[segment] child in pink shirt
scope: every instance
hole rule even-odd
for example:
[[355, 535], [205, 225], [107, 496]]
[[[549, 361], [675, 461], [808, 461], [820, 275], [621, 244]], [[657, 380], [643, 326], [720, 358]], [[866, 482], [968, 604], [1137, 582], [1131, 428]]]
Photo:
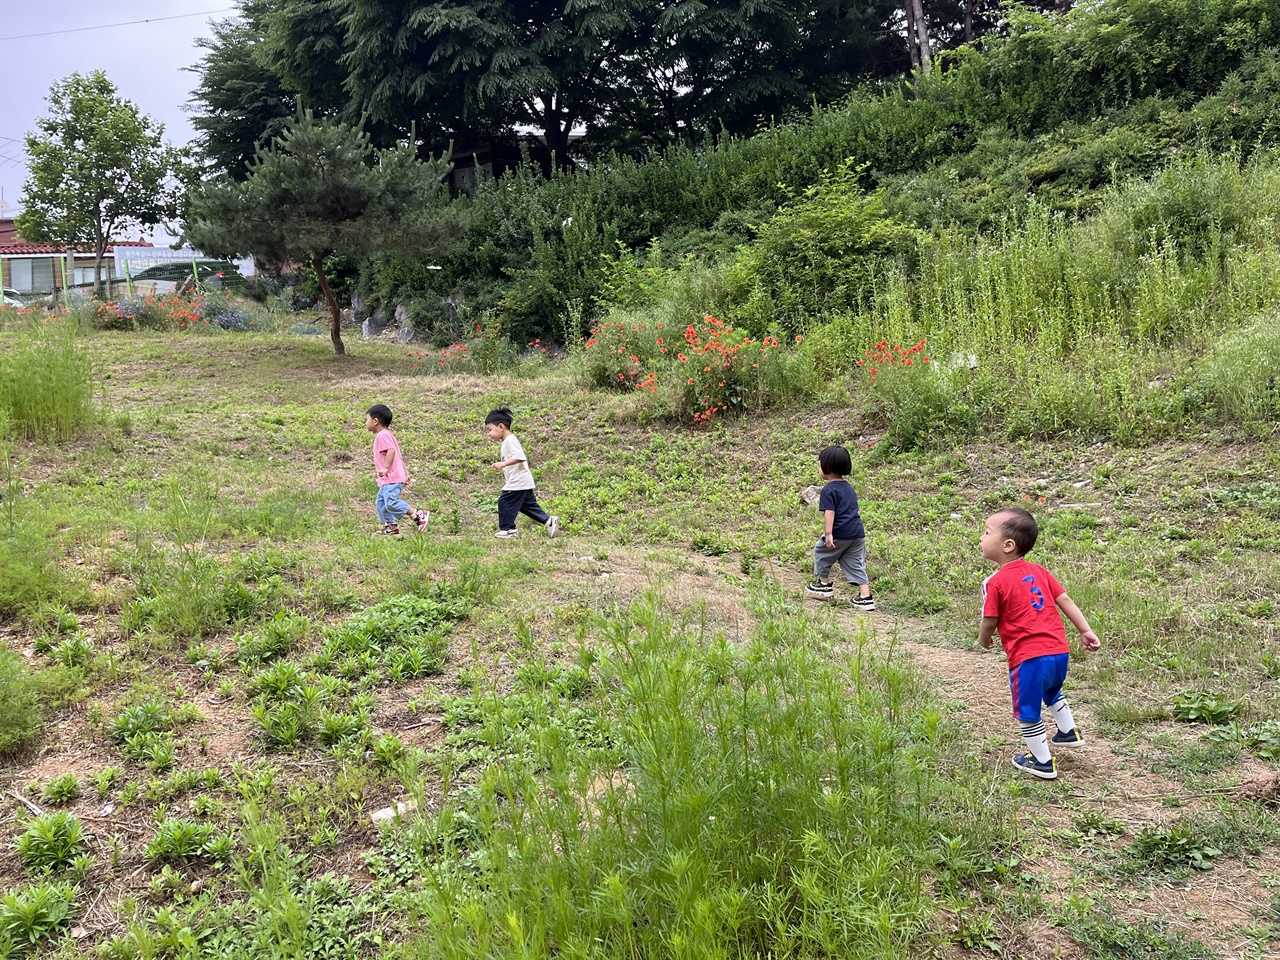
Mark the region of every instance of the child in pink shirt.
[[382, 404], [376, 404], [367, 411], [366, 428], [375, 435], [373, 454], [378, 490], [376, 509], [380, 525], [375, 535], [400, 536], [399, 520], [407, 515], [416, 523], [420, 532], [425, 532], [430, 516], [428, 511], [414, 508], [400, 497], [401, 491], [409, 479], [397, 440], [389, 429], [393, 416], [389, 408]]

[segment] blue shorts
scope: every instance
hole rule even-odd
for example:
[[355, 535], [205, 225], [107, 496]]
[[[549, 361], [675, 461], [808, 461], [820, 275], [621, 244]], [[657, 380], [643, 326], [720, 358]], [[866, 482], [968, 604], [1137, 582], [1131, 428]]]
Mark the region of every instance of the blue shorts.
[[1035, 723], [1041, 720], [1042, 704], [1053, 704], [1062, 697], [1061, 690], [1066, 678], [1069, 654], [1064, 653], [1027, 659], [1009, 672], [1014, 717], [1021, 723]]

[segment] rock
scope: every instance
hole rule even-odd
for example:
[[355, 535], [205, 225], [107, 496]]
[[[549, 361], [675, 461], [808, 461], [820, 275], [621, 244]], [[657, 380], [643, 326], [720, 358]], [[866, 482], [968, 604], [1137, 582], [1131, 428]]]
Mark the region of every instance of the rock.
[[800, 491], [800, 498], [803, 504], [815, 507], [819, 505], [821, 493], [821, 488], [811, 485]]
[[407, 305], [401, 304], [396, 307], [395, 314], [395, 322], [398, 328], [396, 336], [397, 343], [409, 343], [415, 341], [416, 333], [412, 321], [409, 316]]
[[394, 806], [377, 810], [370, 815], [371, 821], [375, 824], [388, 822], [402, 815], [415, 811], [417, 806], [414, 801], [398, 802]]
[[388, 324], [386, 315], [381, 307], [361, 323], [363, 337], [367, 339], [378, 336], [385, 330]]
[[116, 807], [115, 802], [107, 802], [101, 809], [98, 815], [100, 817], [108, 817], [115, 811]]
[[365, 318], [365, 303], [362, 297], [358, 291], [353, 291], [351, 298], [351, 311], [353, 323], [362, 323]]

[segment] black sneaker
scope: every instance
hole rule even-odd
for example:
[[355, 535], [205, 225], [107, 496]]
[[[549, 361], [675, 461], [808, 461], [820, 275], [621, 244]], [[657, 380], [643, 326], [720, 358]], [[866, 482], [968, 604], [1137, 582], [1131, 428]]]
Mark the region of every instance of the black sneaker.
[[1058, 775], [1055, 763], [1052, 757], [1045, 763], [1038, 762], [1033, 755], [1029, 754], [1015, 755], [1012, 759], [1012, 763], [1019, 771], [1041, 779], [1048, 780], [1056, 779]]
[[1051, 743], [1055, 746], [1061, 746], [1071, 748], [1079, 747], [1083, 745], [1083, 739], [1077, 727], [1073, 727], [1070, 731], [1064, 732], [1057, 732], [1051, 739]]
[[856, 596], [850, 599], [851, 606], [855, 609], [866, 612], [873, 611], [876, 609], [873, 597], [869, 595], [867, 596]]
[[834, 584], [829, 582], [825, 583], [819, 580], [815, 580], [807, 583], [805, 589], [805, 594], [810, 597], [822, 600], [830, 600], [834, 595]]

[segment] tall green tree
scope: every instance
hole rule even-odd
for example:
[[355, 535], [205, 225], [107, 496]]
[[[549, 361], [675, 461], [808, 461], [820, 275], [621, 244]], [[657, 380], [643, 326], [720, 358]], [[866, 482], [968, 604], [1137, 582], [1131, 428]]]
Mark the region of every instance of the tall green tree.
[[101, 269], [107, 246], [126, 229], [152, 227], [175, 218], [188, 168], [182, 152], [163, 142], [163, 126], [140, 113], [136, 105], [122, 98], [103, 70], [85, 76], [77, 73], [54, 83], [48, 96], [49, 114], [37, 121], [37, 131], [25, 136], [29, 172], [22, 193], [23, 212], [17, 219], [18, 230], [30, 241], [92, 246], [95, 257], [95, 294], [101, 289]]
[[336, 354], [344, 354], [340, 308], [323, 266], [333, 254], [361, 261], [380, 253], [427, 256], [455, 233], [446, 219], [443, 182], [450, 166], [445, 158], [422, 162], [412, 142], [377, 151], [366, 133], [351, 125], [302, 112], [268, 148], [260, 147], [242, 183], [226, 175], [194, 188], [188, 205], [185, 236], [208, 255], [235, 258], [251, 255], [267, 271], [277, 271], [297, 262], [312, 266], [332, 315], [331, 337]]
[[199, 146], [212, 167], [242, 181], [247, 174], [257, 147], [283, 131], [297, 114], [296, 91], [287, 86], [281, 75], [275, 49], [267, 34], [273, 5], [272, 0], [244, 0], [236, 17], [213, 23], [212, 36], [195, 42], [206, 51], [192, 71], [201, 76], [191, 98], [195, 111], [191, 124], [200, 132]]

